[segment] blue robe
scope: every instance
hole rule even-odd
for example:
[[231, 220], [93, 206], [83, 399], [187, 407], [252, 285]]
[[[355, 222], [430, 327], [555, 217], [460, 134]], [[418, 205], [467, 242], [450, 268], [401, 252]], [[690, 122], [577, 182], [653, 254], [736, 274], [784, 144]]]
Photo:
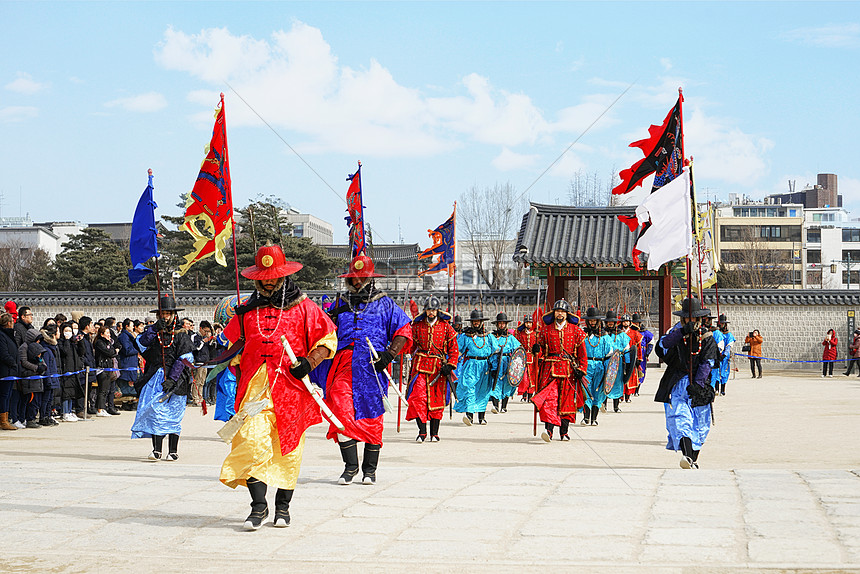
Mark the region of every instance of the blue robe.
[[[718, 330], [712, 332], [713, 338], [716, 343], [722, 357], [723, 348], [724, 344], [724, 336], [722, 332]], [[720, 368], [712, 369], [710, 375], [710, 385], [717, 389], [720, 382], [720, 373], [721, 363]]]
[[720, 367], [720, 381], [723, 385], [727, 383], [731, 370], [731, 357], [733, 353], [733, 344], [735, 341], [735, 336], [730, 332], [721, 334], [723, 335], [723, 346]]
[[630, 363], [632, 359], [631, 354], [632, 352], [630, 348], [631, 344], [630, 337], [625, 333], [618, 333], [613, 335], [609, 334], [605, 335], [610, 346], [610, 352], [614, 350], [622, 351], [622, 356], [615, 382], [606, 397], [609, 399], [619, 399], [623, 396], [624, 390], [624, 379], [625, 365]]
[[[166, 402], [158, 402], [164, 395], [162, 388], [164, 377], [163, 369], [159, 368], [156, 372], [139, 391], [139, 399], [134, 422], [131, 428], [131, 438], [147, 438], [153, 435], [181, 434], [181, 422], [185, 413], [187, 400], [186, 396], [172, 395]], [[193, 356], [190, 352], [181, 357], [193, 361]]]
[[[489, 380], [489, 364], [486, 359], [494, 352], [495, 348], [491, 335], [481, 335], [471, 336], [463, 335], [463, 343], [460, 347], [460, 351], [463, 361], [458, 374], [457, 396], [458, 400], [453, 408], [458, 412], [467, 413], [485, 412], [491, 391], [491, 384]], [[476, 357], [484, 360], [477, 360], [471, 357]]]
[[589, 382], [588, 388], [591, 398], [586, 395], [585, 405], [588, 409], [593, 406], [601, 406], [606, 398], [604, 387], [604, 381], [606, 365], [606, 359], [612, 351], [612, 343], [607, 334], [599, 336], [595, 335], [587, 335], [585, 341], [586, 352], [589, 359], [588, 361], [587, 378]]
[[214, 419], [227, 422], [235, 413], [235, 403], [237, 388], [237, 384], [235, 375], [228, 366], [217, 375], [216, 394], [216, 401]]
[[[498, 371], [498, 378], [494, 389], [492, 388], [494, 381], [490, 380], [491, 390], [490, 396], [495, 399], [499, 400], [513, 396], [516, 392], [518, 386], [512, 386], [509, 381], [507, 373], [510, 362], [510, 356], [515, 350], [521, 346], [520, 342], [514, 336], [510, 334], [506, 337], [498, 337], [491, 334], [490, 336], [493, 340], [495, 351], [488, 361], [490, 365], [490, 370], [494, 371]], [[502, 354], [501, 359], [498, 355], [500, 348]]]

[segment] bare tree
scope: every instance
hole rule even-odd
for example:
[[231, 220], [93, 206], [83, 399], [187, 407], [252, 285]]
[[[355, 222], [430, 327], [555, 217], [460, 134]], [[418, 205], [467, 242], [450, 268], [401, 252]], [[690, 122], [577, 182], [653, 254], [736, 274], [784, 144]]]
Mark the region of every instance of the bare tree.
[[487, 187], [473, 186], [461, 196], [458, 211], [458, 223], [465, 252], [473, 257], [479, 277], [490, 289], [497, 289], [518, 286], [524, 279], [526, 271], [513, 267], [512, 260], [514, 239], [523, 214], [529, 209], [526, 199], [518, 198], [514, 187], [509, 183]]
[[568, 200], [571, 205], [581, 207], [596, 207], [609, 205], [612, 197], [611, 191], [615, 184], [617, 176], [614, 169], [605, 183], [597, 172], [585, 173], [580, 169], [575, 172], [568, 185]]
[[754, 227], [744, 227], [742, 231], [742, 248], [737, 250], [722, 250], [721, 257], [723, 262], [732, 265], [731, 269], [727, 264], [718, 274], [720, 285], [727, 288], [747, 288], [757, 289], [776, 288], [784, 283], [786, 275], [790, 271], [787, 265], [791, 262], [790, 253], [786, 250], [776, 250], [767, 248], [765, 239], [757, 236], [753, 232]]
[[19, 240], [10, 240], [0, 244], [0, 290], [7, 291], [30, 291], [43, 289], [46, 278], [46, 273], [50, 266], [50, 257], [43, 249], [26, 246]]

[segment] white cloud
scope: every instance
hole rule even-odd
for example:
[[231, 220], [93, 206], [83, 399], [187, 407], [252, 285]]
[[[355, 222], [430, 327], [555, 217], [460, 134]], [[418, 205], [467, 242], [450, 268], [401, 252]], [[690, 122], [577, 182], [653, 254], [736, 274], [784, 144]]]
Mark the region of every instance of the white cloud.
[[791, 41], [816, 46], [834, 48], [852, 48], [860, 46], [860, 23], [846, 23], [817, 27], [808, 27], [791, 30], [781, 34], [781, 38]]
[[587, 170], [587, 166], [577, 154], [572, 151], [568, 151], [548, 172], [549, 175], [562, 178], [569, 180], [575, 175], [577, 171], [583, 170]]
[[665, 71], [669, 71], [672, 67], [672, 63], [670, 59], [665, 57], [660, 59], [660, 63], [664, 70]]
[[571, 63], [569, 67], [569, 72], [577, 72], [585, 66], [586, 61], [584, 56], [582, 56]]
[[24, 121], [38, 116], [38, 108], [25, 106], [9, 106], [4, 108], [0, 108], [0, 123], [11, 123]]
[[165, 98], [161, 93], [154, 92], [147, 93], [129, 97], [116, 99], [105, 103], [105, 107], [119, 107], [128, 111], [146, 113], [159, 111], [163, 109], [167, 106], [167, 102]]
[[530, 168], [534, 166], [540, 157], [539, 155], [531, 154], [520, 154], [512, 151], [506, 146], [499, 155], [491, 161], [492, 166], [501, 171], [510, 171]]
[[773, 142], [766, 138], [745, 133], [733, 124], [733, 120], [706, 115], [699, 106], [687, 106], [684, 111], [685, 149], [686, 156], [694, 158], [697, 178], [716, 179], [739, 185], [750, 186], [768, 172], [767, 153], [773, 146]]
[[27, 95], [33, 95], [45, 89], [48, 85], [34, 81], [31, 75], [21, 72], [17, 72], [17, 78], [4, 86], [5, 89], [11, 91]]

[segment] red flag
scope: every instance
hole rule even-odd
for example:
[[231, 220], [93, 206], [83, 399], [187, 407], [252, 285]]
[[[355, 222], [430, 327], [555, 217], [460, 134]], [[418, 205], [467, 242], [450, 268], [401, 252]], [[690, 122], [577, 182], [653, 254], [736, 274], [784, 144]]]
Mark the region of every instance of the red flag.
[[216, 119], [210, 144], [196, 181], [186, 203], [185, 219], [182, 226], [194, 239], [194, 251], [186, 256], [186, 262], [178, 269], [182, 275], [195, 263], [213, 254], [220, 265], [227, 266], [223, 250], [233, 231], [233, 209], [224, 106], [224, 93], [215, 114]]
[[350, 230], [351, 257], [354, 258], [359, 255], [364, 255], [366, 251], [366, 245], [364, 221], [363, 216], [363, 207], [361, 177], [360, 171], [362, 162], [358, 161], [358, 170], [346, 179], [351, 182], [346, 195], [347, 208], [348, 214], [346, 220]]

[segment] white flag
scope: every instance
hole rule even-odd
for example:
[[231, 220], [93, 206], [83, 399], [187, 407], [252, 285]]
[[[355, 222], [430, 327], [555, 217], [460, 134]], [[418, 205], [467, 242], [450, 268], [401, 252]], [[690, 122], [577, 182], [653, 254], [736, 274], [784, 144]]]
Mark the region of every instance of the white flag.
[[656, 271], [663, 263], [692, 254], [693, 241], [689, 170], [684, 170], [678, 177], [649, 195], [636, 209], [635, 214], [639, 222], [643, 224], [651, 219], [651, 226], [640, 236], [635, 249], [648, 254], [647, 269]]

